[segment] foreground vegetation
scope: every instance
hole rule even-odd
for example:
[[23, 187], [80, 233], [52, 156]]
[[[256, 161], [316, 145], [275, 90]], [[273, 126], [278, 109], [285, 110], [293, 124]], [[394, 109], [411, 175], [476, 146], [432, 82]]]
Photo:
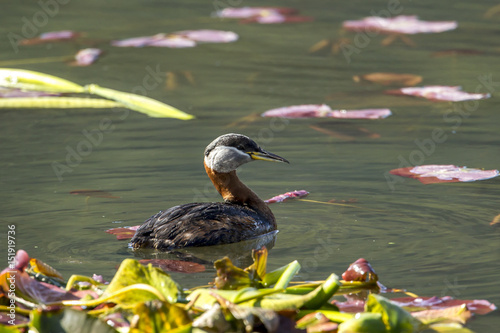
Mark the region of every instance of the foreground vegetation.
[[[254, 264], [244, 269], [238, 268], [226, 257], [215, 262], [217, 276], [210, 285], [184, 290], [167, 273], [149, 264], [145, 266], [133, 259], [125, 259], [111, 281], [107, 284], [98, 274], [91, 277], [74, 275], [67, 281], [53, 268], [19, 250], [15, 259], [0, 275], [0, 332], [69, 332], [73, 333], [146, 332], [289, 332], [297, 331], [318, 332], [436, 332], [472, 332], [463, 326], [473, 311], [484, 314], [494, 310], [495, 306], [485, 301], [460, 301], [447, 298], [424, 298], [408, 297], [397, 299], [395, 303], [377, 293], [403, 291], [387, 289], [378, 282], [378, 277], [366, 259], [359, 259], [342, 274], [342, 280], [333, 273], [323, 281], [309, 282], [295, 282], [291, 280], [301, 268], [297, 261], [270, 272], [266, 271], [268, 252], [264, 248], [253, 252]], [[344, 302], [333, 297], [344, 295]]]

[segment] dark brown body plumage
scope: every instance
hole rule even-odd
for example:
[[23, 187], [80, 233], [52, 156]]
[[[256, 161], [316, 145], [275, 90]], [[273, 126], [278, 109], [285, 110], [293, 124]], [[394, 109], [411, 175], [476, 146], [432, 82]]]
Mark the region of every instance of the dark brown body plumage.
[[276, 224], [264, 219], [260, 214], [251, 208], [236, 204], [215, 202], [217, 203], [193, 203], [176, 206], [150, 217], [137, 231], [132, 241], [135, 247], [155, 248], [161, 250], [168, 250], [185, 247], [207, 246], [232, 243], [252, 238], [276, 230]]

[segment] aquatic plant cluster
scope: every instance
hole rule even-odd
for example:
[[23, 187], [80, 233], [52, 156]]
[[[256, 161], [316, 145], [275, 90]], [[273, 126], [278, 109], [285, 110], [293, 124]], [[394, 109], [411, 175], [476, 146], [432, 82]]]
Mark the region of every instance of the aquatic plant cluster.
[[[281, 332], [295, 331], [352, 333], [417, 332], [427, 330], [442, 332], [471, 332], [461, 326], [475, 313], [485, 314], [495, 310], [495, 306], [484, 300], [465, 301], [444, 297], [421, 298], [408, 292], [406, 297], [390, 300], [376, 293], [401, 293], [405, 290], [386, 288], [379, 282], [379, 278], [369, 263], [362, 258], [351, 264], [340, 279], [333, 273], [323, 281], [293, 282], [293, 278], [301, 269], [297, 260], [272, 271], [266, 271], [268, 253], [265, 247], [252, 252], [253, 264], [243, 269], [237, 267], [226, 257], [213, 263], [218, 275], [209, 285], [185, 290], [165, 272], [149, 263], [144, 265], [133, 259], [124, 259], [111, 282], [106, 282], [99, 274], [92, 277], [74, 275], [66, 282], [55, 269], [39, 260], [32, 258], [23, 250], [18, 251], [12, 265], [0, 272], [0, 324], [1, 332], [31, 332], [48, 333], [61, 332], [100, 333], [123, 332]], [[348, 293], [347, 302], [331, 298]], [[363, 294], [369, 293], [365, 301]]]

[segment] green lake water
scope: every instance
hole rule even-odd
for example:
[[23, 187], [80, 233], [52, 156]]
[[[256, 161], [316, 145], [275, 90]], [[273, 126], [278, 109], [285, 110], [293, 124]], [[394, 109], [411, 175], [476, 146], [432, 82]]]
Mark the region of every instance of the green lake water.
[[[300, 279], [322, 279], [332, 272], [340, 274], [354, 261], [362, 256], [372, 264], [384, 285], [407, 289], [422, 296], [450, 296], [467, 299], [486, 299], [500, 305], [500, 227], [488, 225], [499, 212], [499, 178], [477, 182], [424, 185], [415, 180], [387, 176], [387, 171], [409, 164], [449, 164], [488, 169], [500, 169], [500, 99], [499, 32], [500, 14], [485, 19], [485, 13], [496, 1], [400, 1], [400, 14], [418, 15], [425, 20], [458, 20], [459, 28], [452, 32], [413, 35], [414, 48], [399, 40], [387, 47], [380, 46], [383, 36], [364, 37], [340, 30], [342, 21], [388, 12], [389, 1], [274, 1], [272, 5], [297, 7], [303, 15], [315, 17], [315, 22], [275, 25], [246, 24], [210, 17], [215, 7], [271, 5], [264, 1], [60, 1], [53, 15], [44, 20], [38, 3], [4, 3], [0, 12], [0, 67], [22, 68], [56, 75], [82, 84], [93, 83], [127, 92], [140, 91], [198, 117], [193, 120], [157, 119], [122, 109], [25, 109], [0, 110], [0, 253], [6, 253], [8, 225], [15, 225], [17, 247], [57, 268], [64, 276], [99, 273], [110, 279], [122, 259], [139, 256], [104, 231], [114, 227], [137, 225], [157, 211], [194, 200], [211, 201], [220, 200], [202, 168], [204, 146], [218, 136], [231, 131], [251, 136], [266, 149], [290, 160], [290, 165], [258, 162], [243, 166], [238, 175], [264, 199], [287, 191], [304, 189], [310, 192], [308, 199], [319, 201], [356, 199], [355, 208], [300, 201], [271, 205], [280, 229], [268, 262], [272, 269], [296, 259], [302, 264]], [[415, 98], [383, 95], [384, 85], [354, 83], [352, 76], [372, 72], [414, 73], [423, 76], [423, 85], [460, 85], [467, 91], [492, 92], [492, 98], [472, 103], [435, 103]], [[111, 47], [108, 41], [189, 29], [215, 29], [236, 31], [241, 38], [233, 44], [203, 44], [189, 49]], [[249, 117], [280, 106], [325, 103], [335, 109], [390, 108], [394, 115], [383, 120], [277, 119]], [[9, 37], [29, 34], [28, 21], [38, 33], [68, 29], [84, 32], [86, 37], [74, 42], [13, 47]], [[73, 55], [78, 49], [95, 45], [106, 52], [92, 67], [72, 67], [62, 62], [4, 65], [8, 61]], [[308, 53], [308, 48], [323, 39], [336, 40], [349, 37], [357, 51], [349, 56], [327, 52]], [[477, 332], [496, 332], [500, 324], [498, 311], [470, 322], [469, 327]], [[215, 275], [210, 269], [200, 274], [172, 274], [184, 285], [205, 284]], [[109, 191], [120, 199], [79, 197], [68, 192], [83, 189]], [[476, 50], [479, 54], [433, 57], [432, 53], [450, 49]], [[178, 75], [178, 88], [167, 90], [167, 71]], [[204, 254], [223, 255], [234, 250], [223, 247], [203, 249]], [[54, 171], [54, 161], [68, 167], [63, 174]], [[431, 142], [435, 131], [442, 132], [442, 143]], [[68, 152], [87, 148], [78, 160]], [[182, 76], [187, 70], [194, 79], [194, 85]], [[339, 134], [333, 136], [320, 132], [318, 128]], [[84, 135], [93, 131], [94, 144]]]

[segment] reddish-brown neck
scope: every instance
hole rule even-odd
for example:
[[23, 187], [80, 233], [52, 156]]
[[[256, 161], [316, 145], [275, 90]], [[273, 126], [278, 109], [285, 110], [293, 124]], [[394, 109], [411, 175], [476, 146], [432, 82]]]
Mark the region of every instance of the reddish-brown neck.
[[261, 199], [249, 188], [240, 181], [236, 174], [236, 171], [232, 171], [228, 173], [220, 173], [213, 170], [204, 163], [205, 169], [216, 189], [221, 195], [226, 202], [236, 203], [248, 206], [263, 214], [272, 221], [275, 220], [274, 216], [265, 202]]

